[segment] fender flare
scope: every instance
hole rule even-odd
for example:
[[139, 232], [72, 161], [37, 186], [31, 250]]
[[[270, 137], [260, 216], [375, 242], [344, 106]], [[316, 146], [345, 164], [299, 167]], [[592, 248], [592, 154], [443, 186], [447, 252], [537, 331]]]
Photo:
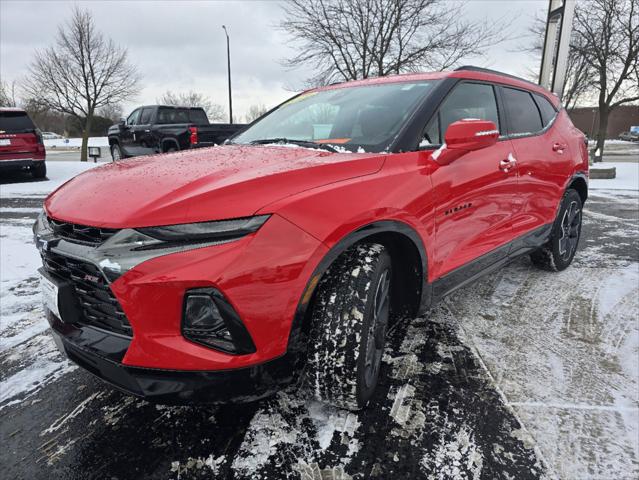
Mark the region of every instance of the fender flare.
[[588, 181], [589, 177], [586, 171], [580, 170], [574, 173], [569, 179], [564, 190], [564, 193], [574, 185], [578, 186], [576, 189], [581, 197], [583, 206], [588, 198]]
[[428, 262], [427, 253], [419, 233], [408, 224], [397, 220], [380, 220], [359, 227], [341, 238], [324, 256], [314, 270], [310, 277], [298, 303], [289, 334], [287, 349], [287, 354], [291, 354], [295, 367], [301, 367], [303, 362], [303, 355], [306, 350], [306, 333], [304, 329], [310, 304], [316, 287], [323, 275], [337, 258], [350, 247], [365, 238], [384, 233], [399, 233], [410, 239], [417, 249], [420, 257], [422, 279], [419, 306], [420, 314], [430, 305], [432, 297], [432, 286], [427, 282]]
[[165, 145], [169, 144], [173, 144], [176, 148], [177, 152], [181, 150], [179, 144], [177, 140], [173, 138], [166, 138], [161, 140], [160, 145], [160, 151], [161, 153], [165, 153]]

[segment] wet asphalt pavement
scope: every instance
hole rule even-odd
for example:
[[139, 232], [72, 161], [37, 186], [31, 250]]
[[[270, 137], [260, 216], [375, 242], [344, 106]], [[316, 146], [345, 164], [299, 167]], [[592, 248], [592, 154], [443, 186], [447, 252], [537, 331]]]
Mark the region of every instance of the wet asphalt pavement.
[[[15, 309], [2, 311], [18, 319], [13, 329], [2, 334], [15, 339], [21, 330], [34, 332], [0, 348], [0, 377], [8, 382], [49, 369], [36, 385], [0, 402], [0, 461], [5, 479], [131, 479], [280, 478], [326, 479], [367, 478], [633, 478], [639, 471], [639, 448], [635, 436], [638, 420], [637, 350], [639, 273], [639, 201], [635, 193], [594, 192], [587, 206], [581, 246], [574, 265], [561, 275], [537, 271], [525, 257], [451, 296], [424, 317], [399, 322], [390, 335], [376, 395], [367, 410], [354, 414], [307, 400], [304, 393], [291, 388], [270, 399], [255, 404], [212, 407], [160, 407], [120, 393], [65, 361], [56, 351], [42, 323], [35, 273], [13, 284], [2, 298], [17, 298]], [[1, 198], [0, 203], [0, 238], [21, 234], [25, 240], [43, 197]]]

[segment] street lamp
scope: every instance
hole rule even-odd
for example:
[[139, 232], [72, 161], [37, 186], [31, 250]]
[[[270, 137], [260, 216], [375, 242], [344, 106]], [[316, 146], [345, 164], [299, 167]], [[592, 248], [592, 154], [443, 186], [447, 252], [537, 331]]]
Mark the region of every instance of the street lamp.
[[229, 108], [229, 124], [233, 124], [232, 102], [231, 83], [231, 77], [230, 54], [230, 44], [228, 32], [225, 25], [221, 25], [226, 35], [227, 47], [227, 60], [228, 82], [228, 86]]

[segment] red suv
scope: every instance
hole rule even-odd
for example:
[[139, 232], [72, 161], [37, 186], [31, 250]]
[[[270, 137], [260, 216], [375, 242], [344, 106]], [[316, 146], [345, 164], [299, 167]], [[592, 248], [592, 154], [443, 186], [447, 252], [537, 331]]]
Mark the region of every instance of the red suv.
[[46, 167], [45, 160], [46, 154], [41, 133], [36, 127], [25, 111], [17, 108], [0, 108], [0, 172], [27, 167], [30, 169], [34, 178], [42, 178], [46, 176]]
[[540, 87], [515, 77], [465, 66], [453, 72], [403, 75], [350, 82], [306, 91], [270, 111], [222, 146], [140, 159], [103, 166], [77, 176], [49, 196], [33, 230], [43, 259], [42, 286], [48, 316], [57, 345], [75, 362], [120, 389], [160, 403], [247, 401], [263, 397], [294, 381], [306, 387], [318, 398], [349, 410], [365, 407], [376, 386], [389, 318], [419, 314], [447, 294], [519, 256], [530, 253], [533, 263], [547, 270], [563, 270], [572, 262], [580, 236], [583, 204], [587, 197], [588, 162], [584, 135], [574, 127], [556, 97]]

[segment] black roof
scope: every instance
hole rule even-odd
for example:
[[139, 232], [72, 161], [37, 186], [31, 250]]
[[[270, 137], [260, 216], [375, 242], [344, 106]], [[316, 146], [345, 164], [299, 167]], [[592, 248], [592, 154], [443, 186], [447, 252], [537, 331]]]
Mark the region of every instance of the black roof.
[[486, 73], [493, 74], [510, 78], [525, 82], [536, 86], [540, 86], [539, 85], [524, 78], [520, 77], [510, 74], [495, 70], [469, 65], [464, 65], [466, 66], [461, 66], [455, 69], [455, 71], [473, 71]]
[[203, 107], [191, 107], [187, 106], [171, 105], [141, 105], [143, 106], [136, 107], [136, 109], [141, 108], [157, 108], [161, 107], [164, 108], [172, 108], [191, 109], [198, 109], [203, 110]]

